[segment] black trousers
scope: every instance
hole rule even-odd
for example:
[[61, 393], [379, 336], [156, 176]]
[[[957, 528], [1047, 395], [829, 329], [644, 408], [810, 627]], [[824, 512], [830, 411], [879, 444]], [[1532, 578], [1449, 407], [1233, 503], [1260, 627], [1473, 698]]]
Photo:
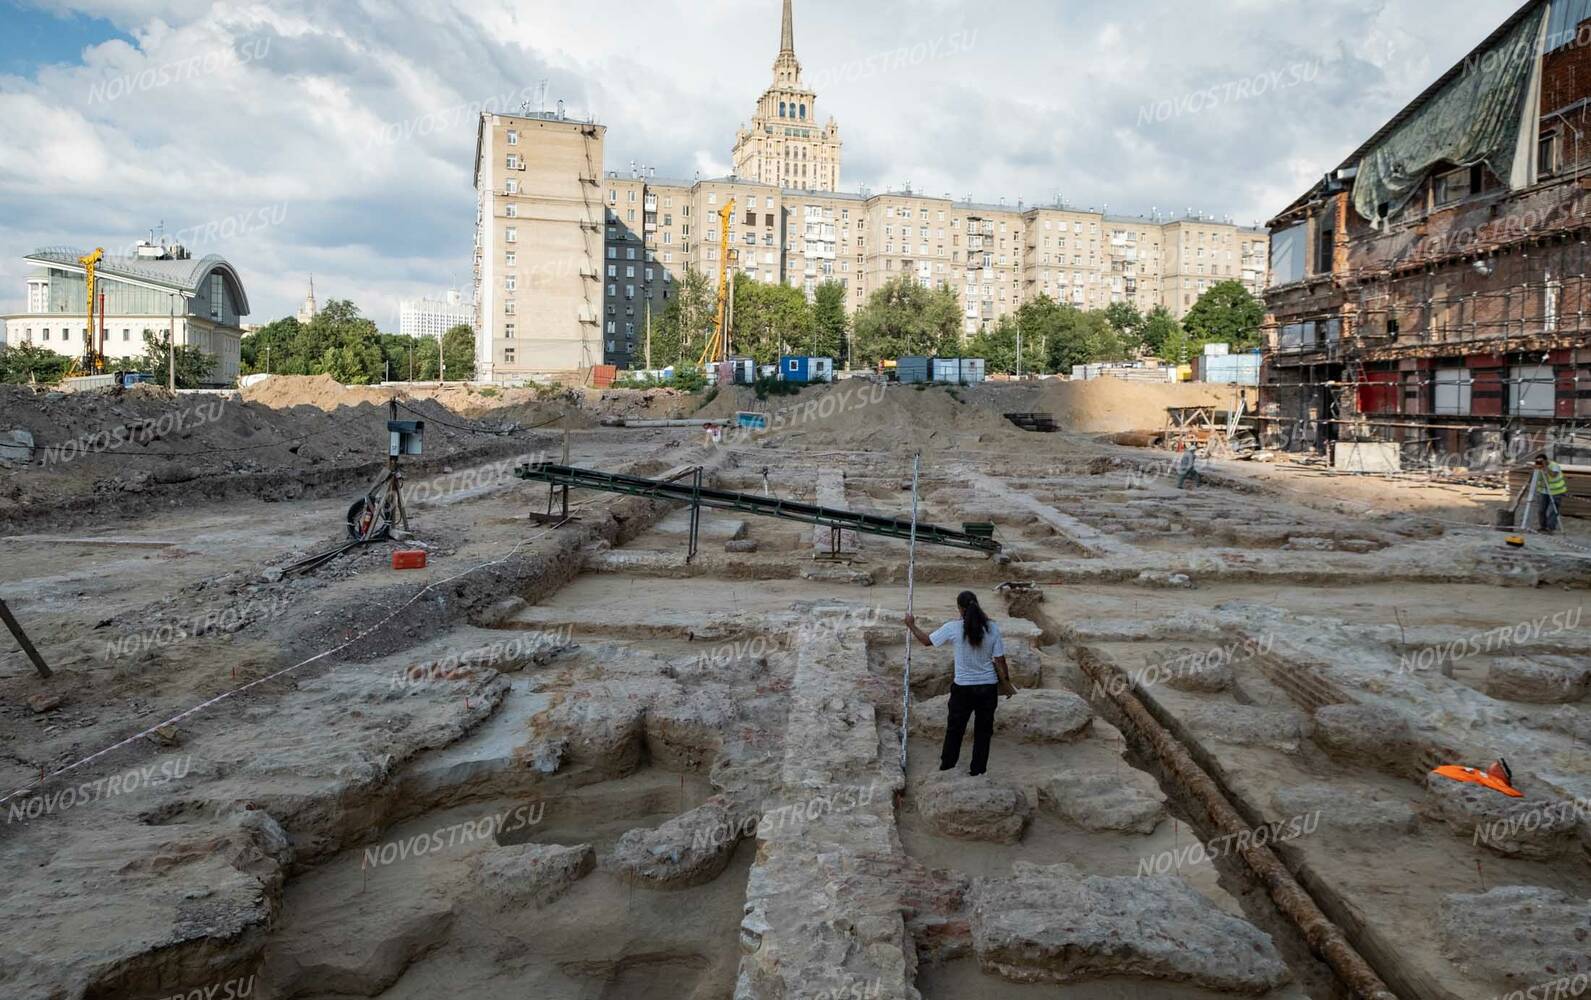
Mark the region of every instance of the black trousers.
[[998, 684], [966, 685], [953, 684], [949, 700], [947, 725], [941, 760], [941, 771], [956, 767], [969, 716], [974, 718], [973, 750], [970, 771], [971, 775], [980, 775], [986, 772], [992, 738], [995, 712], [998, 702]]

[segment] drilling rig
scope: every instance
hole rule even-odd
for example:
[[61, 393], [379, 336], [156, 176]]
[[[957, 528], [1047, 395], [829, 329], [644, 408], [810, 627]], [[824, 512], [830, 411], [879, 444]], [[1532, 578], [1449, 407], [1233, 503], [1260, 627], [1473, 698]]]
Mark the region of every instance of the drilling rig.
[[720, 225], [719, 283], [718, 287], [715, 329], [698, 362], [699, 369], [710, 361], [726, 360], [730, 357], [729, 336], [730, 316], [732, 311], [731, 254], [738, 258], [738, 251], [730, 248], [730, 228], [735, 208], [735, 200], [731, 198], [719, 211]]
[[66, 377], [78, 377], [103, 373], [105, 367], [105, 361], [102, 351], [102, 337], [103, 307], [101, 307], [101, 322], [97, 323], [95, 318], [96, 296], [96, 268], [105, 255], [103, 248], [96, 248], [92, 253], [78, 258], [78, 263], [84, 267], [87, 304], [86, 308], [87, 320], [84, 336], [84, 349], [81, 357], [74, 360]]

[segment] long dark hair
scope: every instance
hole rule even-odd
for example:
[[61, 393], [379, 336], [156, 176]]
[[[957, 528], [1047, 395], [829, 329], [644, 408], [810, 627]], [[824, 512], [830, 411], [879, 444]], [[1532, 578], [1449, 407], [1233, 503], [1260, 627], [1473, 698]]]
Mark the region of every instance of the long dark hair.
[[981, 646], [989, 627], [989, 619], [980, 606], [976, 596], [972, 591], [964, 591], [958, 594], [956, 601], [964, 624], [964, 635], [970, 646]]

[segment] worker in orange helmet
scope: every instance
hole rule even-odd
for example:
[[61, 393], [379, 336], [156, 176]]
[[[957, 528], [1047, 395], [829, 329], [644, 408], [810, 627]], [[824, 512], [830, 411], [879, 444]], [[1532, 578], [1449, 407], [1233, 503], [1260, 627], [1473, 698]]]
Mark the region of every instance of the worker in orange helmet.
[[1445, 765], [1434, 769], [1433, 773], [1452, 780], [1478, 784], [1511, 797], [1523, 797], [1524, 793], [1514, 787], [1512, 772], [1505, 760], [1499, 758], [1484, 771], [1460, 765]]

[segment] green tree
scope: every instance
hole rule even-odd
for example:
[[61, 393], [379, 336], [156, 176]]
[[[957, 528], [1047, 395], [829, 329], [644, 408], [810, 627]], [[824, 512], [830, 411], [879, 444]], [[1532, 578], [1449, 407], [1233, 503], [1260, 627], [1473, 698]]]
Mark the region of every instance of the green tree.
[[1192, 337], [1187, 329], [1179, 324], [1169, 333], [1158, 354], [1163, 360], [1179, 365], [1189, 363], [1195, 354], [1201, 350], [1201, 345]]
[[445, 375], [450, 380], [464, 380], [473, 379], [475, 375], [475, 333], [468, 324], [458, 324], [446, 331], [441, 340], [441, 352], [445, 362]]
[[1264, 314], [1264, 308], [1237, 279], [1217, 283], [1200, 296], [1184, 318], [1183, 324], [1194, 343], [1228, 343], [1234, 351], [1259, 346], [1260, 328]]
[[300, 325], [295, 317], [286, 317], [274, 321], [249, 334], [243, 336], [240, 343], [240, 368], [243, 375], [268, 372], [273, 373], [308, 374], [301, 363], [295, 368], [295, 355], [294, 346], [300, 335]]
[[1114, 302], [1105, 308], [1104, 315], [1123, 347], [1130, 353], [1136, 353], [1144, 345], [1144, 336], [1145, 318], [1132, 302]]
[[116, 366], [118, 370], [135, 370], [151, 373], [156, 383], [162, 386], [168, 385], [168, 361], [174, 360], [176, 373], [175, 387], [179, 389], [199, 388], [216, 366], [217, 358], [195, 347], [179, 346], [171, 351], [169, 330], [157, 332], [147, 328], [142, 331], [144, 355], [136, 359], [124, 359]]
[[955, 294], [946, 284], [930, 290], [909, 275], [887, 282], [873, 294], [854, 318], [854, 360], [874, 363], [903, 356], [943, 353], [951, 354], [960, 352], [961, 309]]
[[653, 364], [659, 368], [694, 364], [704, 348], [716, 321], [716, 289], [705, 274], [688, 264], [680, 280], [673, 283], [672, 296], [660, 315], [653, 315], [651, 355]]
[[848, 289], [845, 283], [835, 280], [821, 282], [815, 289], [813, 307], [815, 330], [813, 353], [818, 356], [828, 356], [835, 359], [838, 367], [846, 368], [846, 336], [849, 326], [849, 316], [847, 311]]
[[1051, 371], [1069, 372], [1073, 365], [1105, 360], [1118, 360], [1126, 357], [1127, 349], [1103, 311], [1084, 312], [1072, 306], [1059, 303], [1043, 294], [1026, 302], [1018, 309], [1018, 321], [1024, 327], [1024, 338], [1035, 336], [1042, 340]]
[[1018, 332], [1021, 332], [1022, 373], [1026, 374], [1044, 372], [1048, 367], [1043, 333], [1035, 335], [1030, 332], [1031, 327], [1023, 323], [1021, 317], [1007, 314], [993, 327], [982, 331], [970, 340], [964, 349], [967, 356], [984, 358], [987, 372], [1015, 374], [1016, 370]]
[[1174, 338], [1184, 335], [1181, 325], [1165, 306], [1156, 306], [1145, 318], [1143, 329], [1143, 341], [1150, 353], [1163, 359], [1169, 358], [1166, 352], [1168, 342]]
[[59, 381], [70, 368], [71, 359], [48, 349], [27, 344], [13, 346], [0, 346], [0, 382], [26, 384], [35, 382], [52, 384]]
[[780, 284], [762, 282], [742, 274], [736, 274], [733, 285], [734, 305], [731, 345], [736, 355], [753, 357], [758, 365], [775, 364], [781, 354], [804, 353], [811, 349], [815, 327], [813, 310], [800, 289]]

